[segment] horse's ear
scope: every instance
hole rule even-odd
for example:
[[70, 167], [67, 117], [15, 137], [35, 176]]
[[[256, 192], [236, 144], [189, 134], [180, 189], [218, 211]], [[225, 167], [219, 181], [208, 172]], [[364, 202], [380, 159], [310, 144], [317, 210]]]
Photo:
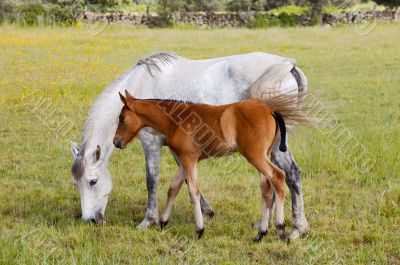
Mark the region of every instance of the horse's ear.
[[100, 145], [97, 145], [97, 147], [95, 151], [95, 158], [96, 162], [99, 161], [101, 153], [101, 149]]
[[126, 90], [125, 89], [125, 94], [127, 98], [132, 99], [134, 100], [135, 98]]
[[120, 98], [124, 105], [127, 105], [127, 102], [125, 97], [119, 92], [119, 94]]
[[78, 156], [80, 151], [77, 143], [73, 142], [71, 142], [71, 151], [73, 155], [73, 156], [75, 160]]
[[100, 145], [97, 145], [96, 149], [89, 153], [90, 154], [87, 158], [87, 162], [88, 161], [93, 165], [97, 163], [100, 159], [101, 155], [101, 150]]

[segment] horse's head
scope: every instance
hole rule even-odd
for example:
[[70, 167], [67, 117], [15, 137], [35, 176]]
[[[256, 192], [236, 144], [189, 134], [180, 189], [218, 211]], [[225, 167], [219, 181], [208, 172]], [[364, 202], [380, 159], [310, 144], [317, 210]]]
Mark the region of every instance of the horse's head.
[[75, 160], [71, 170], [74, 182], [80, 192], [82, 215], [82, 219], [86, 221], [90, 221], [94, 223], [98, 223], [102, 221], [104, 215], [108, 200], [109, 193], [111, 192], [112, 184], [111, 177], [106, 167], [106, 163], [102, 163], [103, 159], [102, 160], [101, 148], [99, 145], [91, 150], [85, 145], [80, 149], [75, 143], [71, 143], [71, 150]]
[[114, 138], [113, 142], [116, 147], [121, 149], [125, 148], [127, 144], [135, 138], [142, 127], [142, 123], [135, 110], [133, 106], [134, 99], [126, 90], [126, 98], [120, 92], [120, 98], [124, 105], [121, 111], [119, 118], [118, 125]]

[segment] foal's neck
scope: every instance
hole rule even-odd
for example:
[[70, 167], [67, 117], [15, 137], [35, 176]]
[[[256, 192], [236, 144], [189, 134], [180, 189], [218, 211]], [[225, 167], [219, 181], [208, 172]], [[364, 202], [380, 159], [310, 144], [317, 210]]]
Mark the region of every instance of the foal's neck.
[[177, 124], [174, 122], [176, 114], [183, 110], [187, 108], [187, 104], [173, 101], [155, 100], [136, 100], [134, 107], [137, 114], [140, 117], [143, 124], [142, 127], [150, 127], [154, 129], [160, 133], [167, 136], [168, 132]]

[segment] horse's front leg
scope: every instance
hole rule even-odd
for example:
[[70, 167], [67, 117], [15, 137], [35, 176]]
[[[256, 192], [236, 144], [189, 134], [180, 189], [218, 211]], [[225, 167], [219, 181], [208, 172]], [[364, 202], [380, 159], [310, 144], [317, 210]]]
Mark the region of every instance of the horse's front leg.
[[158, 208], [157, 201], [157, 189], [159, 181], [161, 152], [163, 145], [164, 141], [164, 137], [153, 130], [148, 128], [145, 128], [140, 131], [140, 137], [144, 151], [145, 156], [146, 168], [146, 183], [148, 195], [147, 207], [147, 211], [144, 220], [137, 226], [140, 228], [147, 228], [154, 225], [158, 226], [159, 222]]

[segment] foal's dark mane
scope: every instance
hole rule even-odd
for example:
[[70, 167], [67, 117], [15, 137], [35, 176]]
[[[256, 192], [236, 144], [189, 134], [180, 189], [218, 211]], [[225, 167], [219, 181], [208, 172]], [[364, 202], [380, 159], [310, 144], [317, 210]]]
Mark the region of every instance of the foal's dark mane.
[[180, 100], [174, 99], [161, 99], [153, 98], [151, 99], [138, 99], [136, 100], [141, 100], [148, 101], [153, 100], [163, 102], [173, 102], [187, 104], [199, 104], [191, 101]]

